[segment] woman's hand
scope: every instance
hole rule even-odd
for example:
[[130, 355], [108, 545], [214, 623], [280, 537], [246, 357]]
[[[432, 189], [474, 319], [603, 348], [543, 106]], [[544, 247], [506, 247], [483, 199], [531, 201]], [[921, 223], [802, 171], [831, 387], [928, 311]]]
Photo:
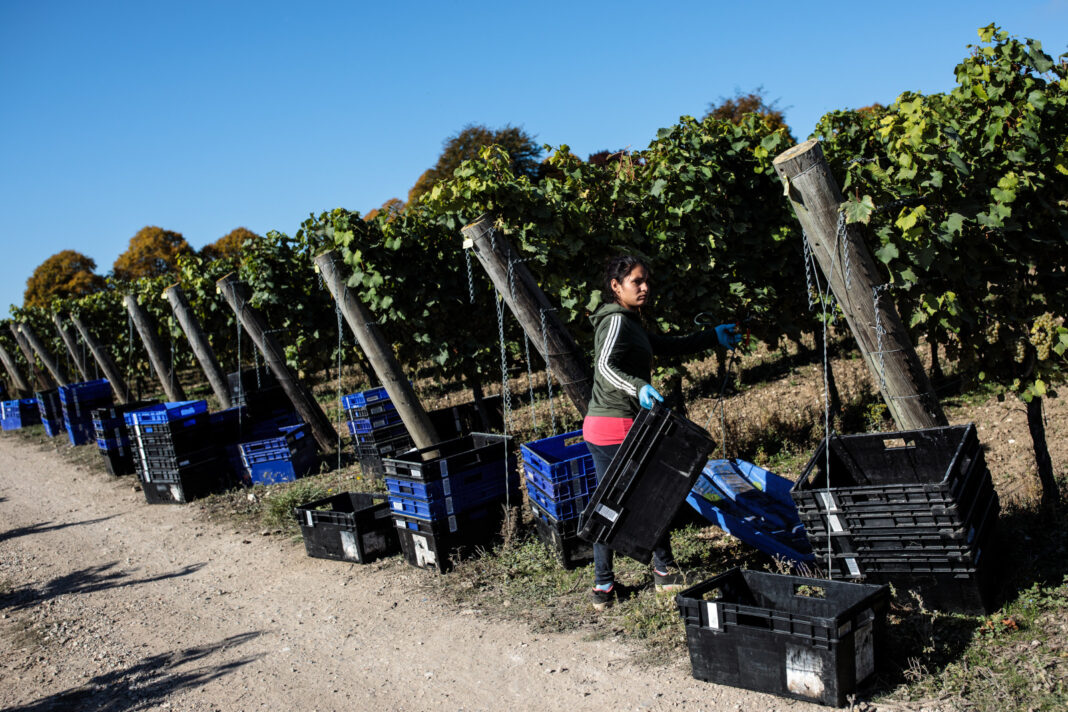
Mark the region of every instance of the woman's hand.
[[654, 400], [663, 403], [664, 399], [658, 391], [650, 385], [646, 383], [640, 390], [638, 395], [640, 407], [647, 409], [651, 409]]
[[727, 323], [715, 327], [716, 336], [720, 344], [725, 348], [732, 350], [743, 340], [744, 336], [738, 328], [737, 324], [733, 323]]

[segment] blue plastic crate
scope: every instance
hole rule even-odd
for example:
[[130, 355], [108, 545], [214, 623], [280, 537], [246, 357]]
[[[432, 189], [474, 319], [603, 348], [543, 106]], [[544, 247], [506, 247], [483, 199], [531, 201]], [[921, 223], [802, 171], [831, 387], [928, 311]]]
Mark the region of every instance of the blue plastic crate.
[[41, 422], [40, 415], [36, 399], [7, 400], [0, 404], [0, 415], [3, 430], [12, 430], [37, 424]]
[[[503, 490], [487, 489], [479, 493], [472, 492], [468, 494], [466, 499], [455, 497], [449, 497], [437, 502], [429, 502], [419, 499], [390, 494], [389, 499], [390, 508], [393, 513], [426, 521], [438, 521], [496, 501], [504, 502], [506, 495]], [[516, 503], [519, 498], [518, 490], [513, 490], [511, 500]]]
[[344, 409], [359, 408], [365, 407], [370, 403], [383, 400], [389, 398], [388, 393], [384, 387], [379, 387], [348, 395], [342, 397], [342, 405]]
[[[385, 483], [390, 494], [432, 502], [441, 501], [451, 497], [466, 501], [472, 492], [477, 498], [485, 490], [505, 491], [506, 480], [502, 468], [503, 462], [489, 463], [458, 473], [451, 473], [440, 479], [427, 481], [412, 478], [392, 476], [385, 478]], [[507, 483], [514, 491], [518, 490], [519, 481], [518, 472], [510, 466], [507, 476]]]
[[[792, 529], [801, 523], [797, 508], [789, 496], [789, 489], [792, 483], [751, 463], [741, 460], [714, 459], [708, 462], [701, 475], [708, 477], [720, 492], [742, 509], [761, 518], [775, 529]], [[769, 486], [774, 491], [766, 491]]]
[[86, 444], [95, 441], [95, 431], [90, 424], [74, 421], [66, 420], [64, 424], [70, 441], [72, 445], [77, 446]]
[[314, 466], [315, 459], [314, 454], [305, 451], [289, 459], [264, 461], [245, 465], [242, 478], [245, 484], [254, 484], [267, 485], [293, 481], [308, 474]]
[[396, 411], [395, 405], [389, 400], [380, 400], [361, 407], [353, 407], [346, 409], [347, 416], [351, 419], [369, 418], [382, 413]]
[[284, 426], [278, 429], [281, 435], [274, 437], [240, 443], [239, 447], [242, 455], [250, 455], [255, 453], [273, 451], [281, 449], [287, 452], [303, 444], [300, 441], [306, 438], [308, 430], [305, 424], [300, 425]]
[[128, 425], [164, 424], [198, 414], [207, 412], [207, 404], [205, 400], [189, 401], [169, 402], [126, 413], [124, 417]]
[[106, 452], [114, 450], [127, 450], [131, 447], [129, 437], [119, 437], [97, 437], [96, 440], [97, 447], [101, 450]]
[[765, 497], [768, 502], [781, 506], [781, 483], [776, 483], [777, 475], [740, 460], [729, 461], [712, 460], [706, 466], [686, 500], [693, 509], [728, 533], [748, 544], [770, 555], [783, 557], [796, 562], [807, 562], [815, 560], [800, 519], [786, 526], [781, 525], [779, 516], [766, 517], [761, 514], [755, 497], [750, 496], [747, 506], [742, 506], [716, 483], [715, 472], [729, 466], [743, 476], [751, 474], [754, 478], [751, 482], [759, 481], [775, 493], [767, 492]]
[[595, 473], [593, 461], [580, 430], [535, 441], [521, 445], [522, 456], [525, 464], [525, 469], [529, 472], [533, 470], [540, 474], [541, 478], [555, 483], [572, 480], [580, 476]]
[[557, 500], [550, 497], [528, 482], [526, 487], [529, 498], [543, 508], [549, 515], [558, 520], [570, 520], [578, 517], [586, 507], [590, 500], [590, 493], [565, 500]]
[[84, 402], [111, 398], [112, 392], [111, 386], [107, 379], [100, 379], [92, 381], [75, 383], [59, 387], [58, 392], [61, 403], [66, 404], [70, 402]]
[[350, 433], [370, 433], [378, 429], [401, 423], [401, 417], [398, 411], [391, 411], [368, 418], [359, 418], [350, 420], [349, 425]]
[[353, 421], [349, 420], [347, 424], [350, 435], [355, 439], [358, 445], [374, 445], [379, 443], [392, 441], [400, 437], [408, 436], [408, 432], [403, 423], [396, 424], [374, 429], [369, 432], [358, 432]]
[[591, 472], [563, 482], [555, 482], [543, 475], [540, 471], [527, 467], [525, 473], [526, 480], [546, 495], [555, 500], [564, 500], [589, 494], [596, 490], [597, 480], [596, 472]]

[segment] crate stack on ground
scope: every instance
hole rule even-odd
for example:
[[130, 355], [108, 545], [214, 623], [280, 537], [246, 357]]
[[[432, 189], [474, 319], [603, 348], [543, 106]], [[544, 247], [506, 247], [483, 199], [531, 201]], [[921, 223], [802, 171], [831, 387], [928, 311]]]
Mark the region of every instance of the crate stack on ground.
[[592, 545], [577, 536], [579, 517], [597, 486], [597, 477], [592, 457], [580, 430], [523, 444], [521, 448], [526, 489], [538, 536], [556, 555], [564, 568], [572, 568], [592, 560]]
[[64, 432], [63, 409], [58, 387], [35, 393], [41, 421], [46, 433], [50, 437], [54, 437]]
[[40, 413], [35, 398], [4, 401], [0, 402], [0, 426], [5, 431], [18, 429], [40, 423]]
[[158, 401], [139, 401], [130, 403], [95, 409], [91, 413], [97, 446], [104, 458], [106, 467], [109, 473], [115, 476], [131, 474], [135, 473], [133, 447], [124, 417], [126, 413], [157, 405]]
[[242, 462], [241, 480], [247, 485], [259, 484], [266, 485], [293, 481], [312, 472], [316, 463], [317, 447], [306, 424], [277, 427], [269, 436], [238, 443], [238, 451]]
[[354, 441], [361, 468], [365, 475], [377, 477], [384, 473], [383, 458], [394, 456], [412, 448], [412, 440], [385, 388], [379, 387], [343, 396], [342, 404], [348, 419], [348, 429]]
[[375, 559], [395, 553], [399, 547], [397, 532], [386, 495], [380, 494], [344, 492], [337, 495], [308, 503], [294, 509], [293, 513], [299, 524], [308, 556], [366, 564]]
[[865, 435], [833, 436], [819, 447], [791, 491], [819, 563], [837, 579], [884, 583], [919, 592], [928, 607], [980, 615], [993, 609], [994, 535], [1000, 504], [973, 424], [920, 430]]
[[790, 493], [792, 482], [752, 463], [737, 459], [715, 459], [708, 462], [686, 500], [697, 512], [729, 534], [773, 557], [791, 562], [795, 565], [810, 563], [815, 558]]
[[92, 411], [101, 408], [106, 408], [113, 404], [112, 388], [106, 378], [97, 380], [60, 386], [58, 390], [63, 412], [63, 422], [72, 446], [95, 442], [96, 437], [92, 419]]
[[277, 379], [266, 365], [258, 368], [250, 367], [228, 374], [227, 378], [233, 407], [245, 407], [248, 415], [254, 419], [267, 420], [293, 411], [293, 406]]
[[216, 446], [211, 434], [206, 401], [192, 401], [170, 402], [124, 414], [133, 452], [135, 469], [141, 481], [146, 500], [150, 503], [184, 503], [196, 498], [219, 490], [229, 485], [226, 468], [219, 465]]
[[410, 565], [446, 572], [462, 553], [489, 544], [499, 532], [507, 504], [518, 505], [520, 500], [518, 462], [511, 450], [511, 439], [501, 435], [476, 433], [419, 450], [414, 450], [383, 460], [390, 507], [404, 554]]
[[231, 481], [235, 483], [244, 481], [245, 470], [239, 447], [242, 442], [255, 437], [255, 424], [249, 415], [244, 405], [209, 413], [209, 428], [211, 437], [216, 449], [220, 465], [226, 467]]
[[841, 707], [880, 669], [886, 652], [886, 617], [890, 599], [888, 586], [831, 581], [740, 569], [734, 569], [683, 591], [675, 599], [684, 622], [693, 676], [700, 680]]

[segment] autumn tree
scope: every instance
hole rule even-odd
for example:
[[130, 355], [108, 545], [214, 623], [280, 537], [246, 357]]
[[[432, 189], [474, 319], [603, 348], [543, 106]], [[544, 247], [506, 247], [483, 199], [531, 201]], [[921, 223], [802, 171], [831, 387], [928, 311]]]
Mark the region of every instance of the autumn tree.
[[733, 98], [721, 98], [718, 104], [710, 104], [705, 117], [729, 121], [738, 125], [746, 115], [754, 113], [762, 117], [773, 130], [784, 129], [790, 134], [790, 130], [785, 121], [783, 113], [777, 106], [779, 100], [767, 101], [763, 87], [759, 87], [745, 95], [739, 91]]
[[131, 238], [127, 250], [118, 257], [113, 266], [113, 273], [116, 278], [129, 281], [143, 277], [155, 277], [174, 271], [178, 255], [192, 254], [193, 250], [181, 234], [154, 226], [146, 226]]
[[73, 250], [64, 250], [48, 258], [36, 268], [27, 282], [27, 287], [24, 294], [24, 307], [48, 306], [52, 298], [80, 297], [102, 289], [106, 285], [103, 276], [95, 274], [96, 264], [92, 258]]
[[262, 239], [261, 236], [244, 227], [239, 227], [214, 242], [206, 245], [200, 250], [200, 256], [209, 262], [218, 259], [228, 259], [239, 260], [243, 246], [247, 240]]
[[384, 215], [387, 222], [390, 222], [402, 213], [406, 206], [404, 202], [399, 199], [394, 197], [387, 200], [379, 208], [373, 209], [364, 215], [363, 219], [366, 221], [372, 220], [380, 214]]
[[466, 160], [477, 159], [481, 148], [497, 144], [507, 151], [511, 159], [513, 172], [517, 175], [527, 175], [533, 179], [537, 177], [541, 148], [532, 137], [519, 128], [508, 125], [501, 129], [494, 130], [482, 125], [471, 124], [444, 141], [443, 150], [434, 167], [423, 173], [408, 194], [408, 204], [412, 203], [442, 180], [452, 178], [455, 170]]

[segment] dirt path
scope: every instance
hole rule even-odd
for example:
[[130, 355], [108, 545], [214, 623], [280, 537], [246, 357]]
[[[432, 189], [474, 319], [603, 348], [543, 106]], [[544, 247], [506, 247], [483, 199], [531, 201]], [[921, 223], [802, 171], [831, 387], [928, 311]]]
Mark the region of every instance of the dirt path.
[[148, 506], [129, 478], [115, 479], [64, 463], [60, 456], [14, 437], [0, 437], [0, 637], [0, 706], [14, 710], [272, 710], [659, 710], [814, 710], [823, 708], [696, 681], [690, 675], [688, 658], [674, 654], [655, 670], [634, 665], [631, 652], [616, 640], [589, 641], [578, 634], [536, 635], [520, 625], [483, 620], [472, 611], [455, 611], [413, 590], [431, 573], [411, 568], [396, 556], [379, 565], [359, 566], [308, 558], [300, 546], [277, 538], [244, 536], [225, 526], [202, 522], [189, 506]]

